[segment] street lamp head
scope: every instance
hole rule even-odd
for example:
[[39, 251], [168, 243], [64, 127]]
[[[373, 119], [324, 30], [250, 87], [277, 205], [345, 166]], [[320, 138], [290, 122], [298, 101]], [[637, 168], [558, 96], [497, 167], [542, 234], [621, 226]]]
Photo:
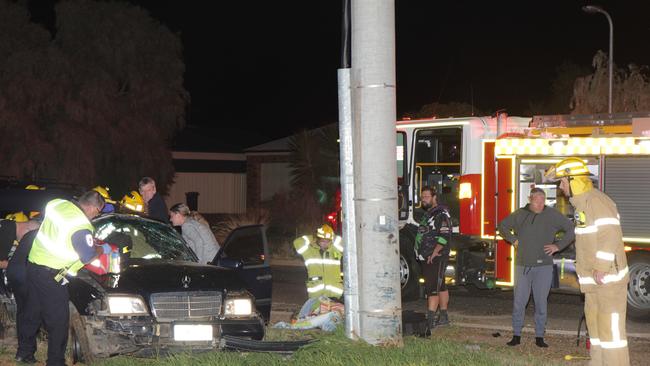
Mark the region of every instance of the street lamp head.
[[592, 14], [605, 12], [601, 6], [593, 5], [587, 5], [582, 7], [582, 10], [587, 13], [592, 13]]

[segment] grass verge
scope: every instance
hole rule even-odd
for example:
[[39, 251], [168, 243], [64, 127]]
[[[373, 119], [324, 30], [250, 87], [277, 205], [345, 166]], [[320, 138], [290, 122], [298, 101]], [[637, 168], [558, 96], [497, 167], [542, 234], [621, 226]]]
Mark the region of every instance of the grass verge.
[[[459, 341], [439, 335], [429, 338], [404, 337], [404, 347], [375, 347], [360, 341], [353, 341], [346, 338], [342, 329], [330, 334], [311, 333], [306, 336], [316, 338], [317, 342], [307, 346], [290, 356], [260, 353], [214, 352], [199, 354], [182, 354], [160, 359], [138, 359], [131, 357], [117, 357], [102, 361], [98, 364], [108, 366], [175, 365], [212, 365], [216, 364], [239, 365], [262, 365], [266, 366], [285, 365], [442, 365], [548, 365], [554, 362], [493, 345]], [[277, 332], [271, 331], [273, 340], [295, 339], [297, 334]], [[450, 329], [449, 335], [453, 335], [454, 330]]]

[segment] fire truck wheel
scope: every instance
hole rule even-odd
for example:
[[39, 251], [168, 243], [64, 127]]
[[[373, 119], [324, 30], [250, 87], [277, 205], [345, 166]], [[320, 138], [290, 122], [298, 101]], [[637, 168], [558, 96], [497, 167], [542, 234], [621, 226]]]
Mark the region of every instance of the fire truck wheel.
[[91, 350], [89, 340], [86, 331], [85, 322], [77, 311], [74, 305], [70, 303], [69, 339], [68, 342], [68, 353], [67, 358], [71, 364], [76, 364], [81, 362], [85, 364], [93, 364], [95, 360]]
[[414, 250], [415, 237], [405, 229], [400, 231], [400, 259], [399, 263], [400, 267], [400, 279], [402, 298], [404, 300], [413, 300], [419, 298], [419, 288], [420, 266], [415, 257]]
[[628, 265], [630, 277], [630, 281], [628, 285], [627, 304], [628, 302], [627, 313], [630, 318], [645, 320], [644, 319], [650, 320], [650, 252], [637, 251], [628, 254]]

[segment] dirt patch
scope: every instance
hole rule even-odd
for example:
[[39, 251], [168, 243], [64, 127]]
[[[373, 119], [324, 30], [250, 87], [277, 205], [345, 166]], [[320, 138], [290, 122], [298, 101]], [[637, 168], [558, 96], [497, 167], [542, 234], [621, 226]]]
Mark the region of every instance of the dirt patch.
[[[432, 339], [452, 339], [467, 344], [468, 350], [480, 352], [482, 351], [491, 352], [503, 350], [504, 354], [510, 353], [515, 357], [530, 358], [531, 356], [539, 359], [548, 360], [548, 364], [587, 365], [588, 361], [582, 358], [588, 357], [589, 353], [585, 346], [585, 338], [581, 338], [580, 345], [576, 346], [576, 336], [549, 335], [544, 338], [549, 348], [536, 347], [534, 335], [523, 333], [522, 342], [519, 346], [511, 347], [505, 344], [513, 337], [511, 332], [496, 331], [490, 330], [452, 326], [436, 329], [432, 335]], [[629, 338], [628, 343], [630, 351], [631, 365], [636, 366], [648, 365], [647, 352], [650, 347], [650, 340], [634, 338]], [[571, 361], [565, 360], [566, 355], [574, 357]]]

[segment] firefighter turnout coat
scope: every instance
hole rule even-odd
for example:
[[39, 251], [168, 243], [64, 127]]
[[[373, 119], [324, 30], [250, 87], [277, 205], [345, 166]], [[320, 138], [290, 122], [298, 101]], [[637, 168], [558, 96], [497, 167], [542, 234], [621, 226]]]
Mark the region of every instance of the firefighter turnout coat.
[[341, 261], [343, 252], [342, 237], [335, 235], [329, 248], [325, 250], [321, 250], [317, 242], [318, 238], [308, 235], [295, 239], [293, 244], [298, 254], [302, 255], [307, 271], [307, 278], [306, 285], [309, 298], [317, 298], [322, 295], [335, 298], [340, 298], [343, 294], [343, 283], [341, 273]]
[[[576, 266], [581, 291], [585, 293], [585, 315], [592, 347], [590, 365], [629, 365], [629, 359], [625, 327], [627, 286], [629, 279], [627, 261], [623, 242], [619, 215], [615, 203], [605, 194], [594, 188], [569, 199], [575, 208]], [[593, 270], [601, 271], [605, 273], [601, 284], [596, 283]]]

